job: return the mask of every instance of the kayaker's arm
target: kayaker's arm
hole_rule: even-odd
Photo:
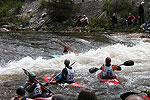
[[[115,70],[120,71],[121,69],[120,65],[112,65],[113,70]]]
[[[68,73],[66,68],[65,67],[62,71],[62,78],[65,79],[67,78],[67,75]]]
[[[56,82],[60,83],[65,81],[63,80],[66,80],[67,76],[68,73],[66,68],[65,67],[62,71],[62,77],[58,79],[56,79]]]
[[[142,89],[141,92],[146,93],[149,98],[150,98],[150,89]]]
[[[104,70],[104,66],[103,64],[100,68],[100,70]]]
[[[35,82],[32,86],[30,83],[26,83],[25,87],[26,91],[31,92],[35,89],[36,85],[36,84]]]

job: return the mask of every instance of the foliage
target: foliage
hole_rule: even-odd
[[[137,8],[135,2],[136,1],[122,0],[103,0],[103,10],[106,10],[108,15],[111,16],[112,16],[112,15],[114,12],[120,14],[121,17],[127,17],[130,12],[134,14],[136,14],[137,10]]]
[[[12,0],[14,1],[10,0],[6,1],[7,0],[0,0],[0,6],[1,4],[0,12],[0,16],[1,16],[0,20],[1,24],[3,23],[7,23],[10,19],[14,19],[12,20],[16,19],[15,16],[15,15],[20,13],[21,9],[21,2],[20,2],[17,0]],[[12,18],[13,17],[15,18]]]
[[[74,14],[76,7],[76,6],[72,0],[52,0],[52,1],[48,3],[47,7],[48,11],[48,13],[51,17],[53,21],[62,22],[68,19]]]
[[[89,26],[94,28],[97,27],[109,27],[109,18],[105,17],[107,18],[103,18],[99,19],[95,17],[91,17],[90,19],[89,17],[89,23],[90,21]]]

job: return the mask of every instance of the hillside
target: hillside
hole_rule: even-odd
[[[2,26],[4,30],[2,31],[5,31],[14,30],[12,27],[13,26],[15,25],[15,30],[25,30],[40,31],[44,31],[48,29],[50,27],[52,28],[56,26],[54,25],[61,26],[62,24],[63,23],[52,22],[49,15],[47,13],[47,9],[42,7],[41,6],[41,0],[24,0],[23,5],[22,3],[21,14],[16,16],[22,18],[27,19],[25,23],[24,21],[24,24],[20,24],[16,25],[15,24],[16,23],[8,23],[8,25],[5,25]],[[102,0],[73,0],[77,5],[78,7],[77,11],[76,16],[83,15],[83,14],[87,15],[88,18],[94,17],[99,19],[107,13],[103,11],[102,10]],[[148,15],[146,16],[146,20],[148,19],[150,14],[149,10],[150,4],[150,2],[145,0],[145,2],[148,2],[145,5],[145,11]],[[140,0],[137,0],[133,2],[135,2],[137,3],[136,5],[138,6],[140,2]],[[104,18],[104,22],[105,24],[105,20]],[[7,28],[9,26],[11,28]],[[131,1],[132,3],[132,0],[128,0]],[[107,17],[109,17],[108,15]]]

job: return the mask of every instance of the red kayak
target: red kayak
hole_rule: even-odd
[[[102,79],[100,74],[101,74],[100,72],[97,76],[100,81],[104,83],[108,83],[108,85],[115,85],[119,84],[119,80],[117,79],[117,75],[115,73],[116,78],[112,79]]]
[[[52,97],[44,98],[40,97],[38,98],[32,99],[28,98],[25,100],[52,100]],[[12,98],[10,99],[13,100],[14,100],[15,97],[14,97]]]
[[[54,83],[51,83],[51,80],[55,81],[55,79],[53,77],[49,76],[45,76],[44,75],[43,80],[50,83],[51,84],[55,84],[59,85],[63,87],[67,87],[74,88],[86,87],[86,85],[81,85],[80,83],[76,82],[70,84],[68,83],[56,83],[58,82]]]

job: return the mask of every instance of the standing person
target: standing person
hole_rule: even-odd
[[[101,66],[101,68],[99,68],[103,71],[101,73],[102,79],[111,79],[116,77],[114,74],[115,69],[116,70],[120,71],[121,69],[120,65],[111,65],[111,58],[109,57],[108,56],[105,60],[105,65]]]
[[[115,13],[113,13],[112,18],[112,27],[116,26],[114,25],[118,23],[117,17]]]
[[[82,25],[81,18],[82,20],[82,16],[79,16],[77,21],[75,25],[75,26],[78,31],[79,27]]]
[[[141,26],[144,22],[144,9],[143,5],[144,7],[144,2],[141,2],[141,3],[139,7],[139,22]]]
[[[133,14],[131,13],[129,13],[129,15],[126,21],[127,28],[129,25],[134,25],[135,23],[135,18]]]
[[[33,99],[39,97],[48,97],[52,96],[48,94],[52,93],[49,89],[49,92],[46,88],[45,89],[43,85],[40,85],[40,83],[36,81],[35,80],[36,74],[31,72],[29,78],[29,79],[25,84],[25,90],[27,91],[28,95],[27,94],[28,97]],[[45,85],[47,85],[46,83]]]
[[[80,90],[82,91],[80,92],[77,100],[98,100],[96,95],[95,92],[89,89],[82,89],[84,90]]]
[[[62,70],[61,75],[61,77],[57,79],[55,80],[57,81],[52,81],[52,83],[58,82],[59,83],[74,83],[74,71],[70,65],[69,67],[70,62],[71,61],[66,59],[64,62],[65,66],[66,67]]]

